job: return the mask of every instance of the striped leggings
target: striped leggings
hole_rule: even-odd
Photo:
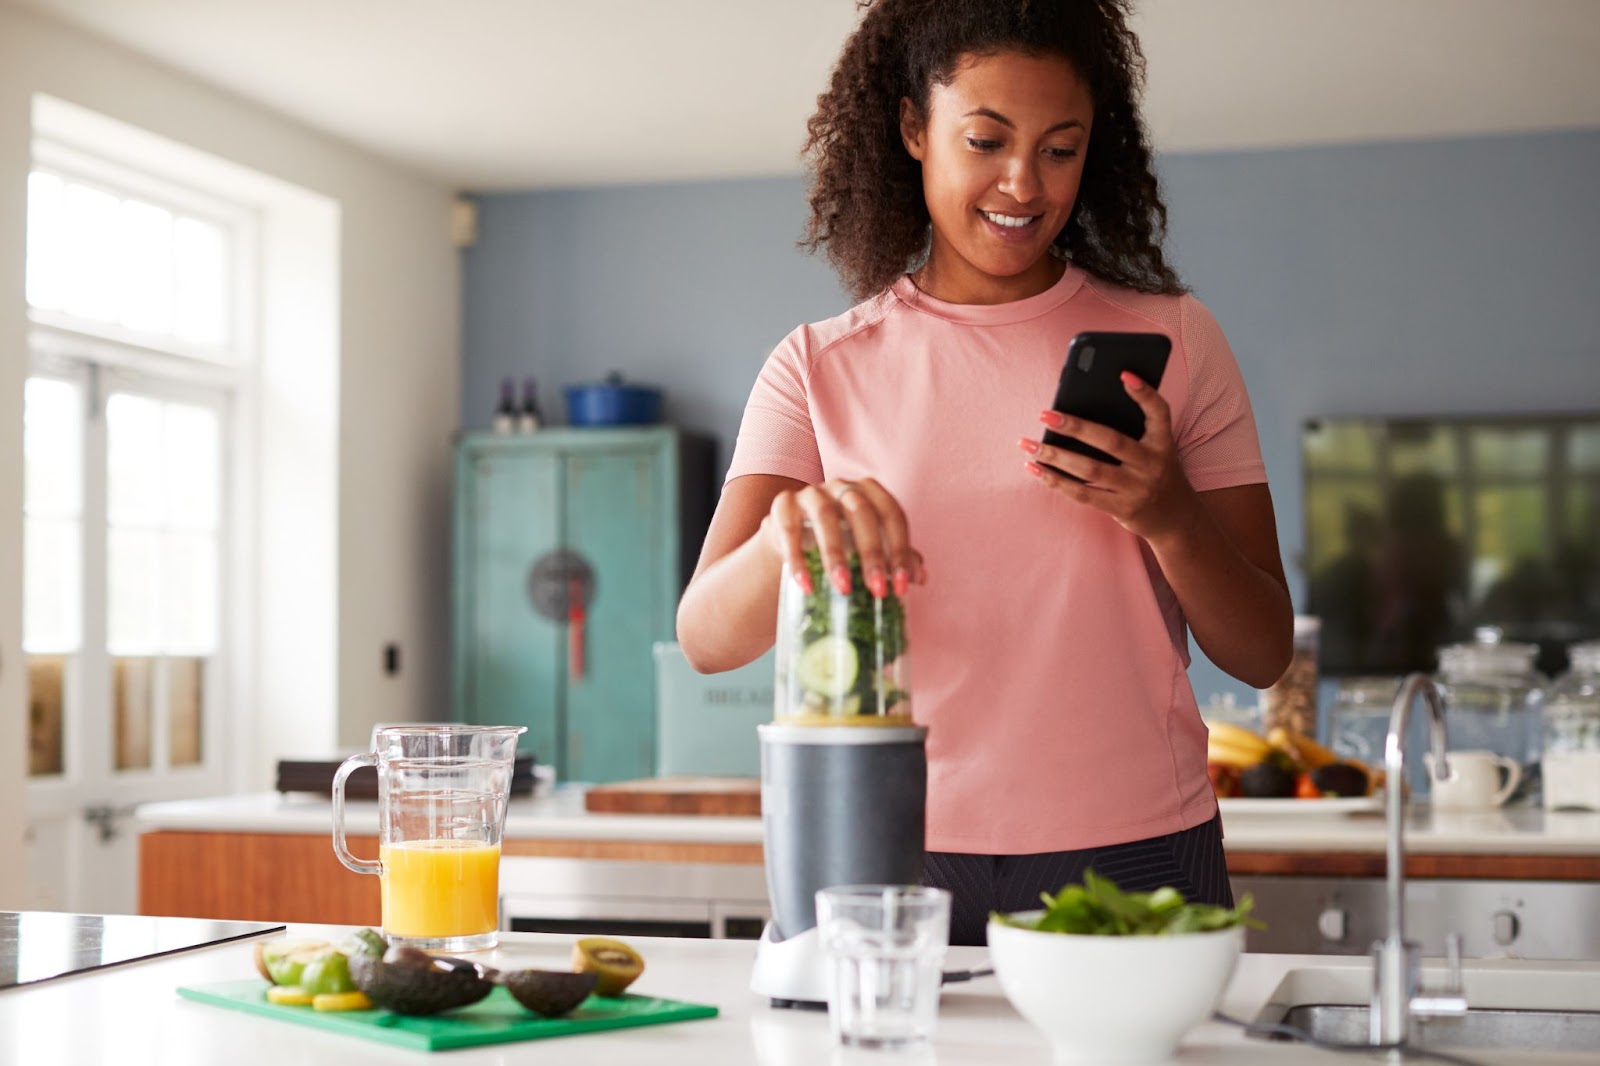
[[[1127,891],[1147,892],[1166,885],[1179,889],[1187,901],[1234,906],[1222,844],[1222,827],[1219,813],[1211,821],[1187,830],[1134,842],[1081,850],[1022,855],[990,855],[926,852],[924,882],[952,892],[951,945],[985,945],[986,927],[990,911],[1009,912],[1039,909],[1041,892],[1057,893],[1065,884],[1080,882],[1089,868]]]

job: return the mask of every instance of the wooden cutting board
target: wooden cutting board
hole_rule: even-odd
[[[679,777],[661,777],[593,786],[584,797],[587,811],[601,813],[746,816],[753,817],[760,815],[760,780],[756,777],[714,777],[683,776]]]

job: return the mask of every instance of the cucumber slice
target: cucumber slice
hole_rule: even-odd
[[[822,636],[809,644],[801,651],[796,667],[796,676],[800,685],[809,692],[818,694],[831,703],[837,701],[851,691],[859,674],[859,657],[854,645],[846,638],[834,635]]]

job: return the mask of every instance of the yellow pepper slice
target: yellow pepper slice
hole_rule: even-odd
[[[371,1009],[373,1004],[369,997],[360,991],[341,993],[327,993],[315,995],[312,1000],[313,1009],[317,1011],[345,1011]]]

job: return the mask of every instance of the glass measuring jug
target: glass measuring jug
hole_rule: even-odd
[[[456,952],[492,949],[499,939],[498,877],[503,829],[518,737],[526,727],[437,724],[380,725],[373,732],[373,750],[344,760],[332,785],[334,851],[347,869],[380,876],[383,931],[391,940],[423,949]],[[344,813],[345,783],[350,773],[363,766],[375,766],[378,780],[379,861],[356,859],[347,847]]]

